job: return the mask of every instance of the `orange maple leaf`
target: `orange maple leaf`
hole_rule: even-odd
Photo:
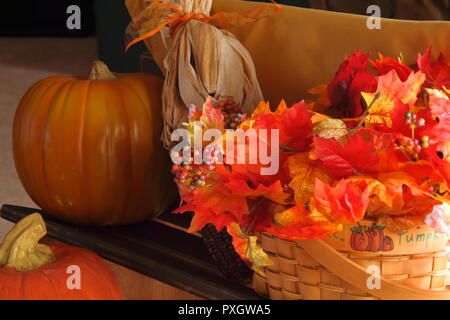
[[[287,204],[286,200],[289,198],[289,194],[285,193],[282,186],[281,179],[283,179],[283,171],[279,171],[278,175],[261,175],[261,165],[234,165],[230,167],[220,165],[216,165],[216,175],[219,182],[224,188],[220,191],[226,194],[250,198],[266,197],[265,198],[280,204]]]
[[[261,103],[251,118],[243,122],[239,127],[239,129],[247,130],[250,129],[254,129],[259,132],[260,129],[269,130],[270,135],[273,129],[280,131],[279,132],[279,141],[280,145],[289,147],[296,150],[301,151],[309,149],[312,141],[310,134],[311,133],[312,123],[311,121],[312,115],[307,104],[303,101],[295,104],[288,108],[287,109],[286,102],[282,101],[275,112],[270,111],[268,103]],[[258,140],[261,143],[263,139]],[[272,139],[266,139],[269,141]]]
[[[282,114],[287,108],[287,106],[285,100],[281,100],[275,112],[271,111],[270,103],[268,102],[260,102],[256,109],[253,112],[251,116],[252,118],[258,115],[263,114]]]
[[[377,180],[373,177],[369,176],[354,176],[347,179],[345,181],[357,183],[365,182],[368,186],[369,202],[367,209],[367,214],[370,215],[374,214],[378,212],[386,207],[391,207],[393,202],[394,194],[387,192],[386,186]]]
[[[316,179],[315,191],[309,206],[311,210],[309,210],[302,204],[297,205],[286,210],[274,213],[274,224],[265,230],[280,238],[289,240],[318,239],[340,232],[343,228],[343,224],[355,222],[363,218],[369,202],[367,185],[364,183],[347,182],[342,179],[334,188]]]
[[[264,197],[278,203],[283,204],[287,204],[286,200],[290,196],[284,192],[280,181],[277,181],[267,187],[263,184],[259,184],[256,186],[249,186],[249,181],[241,180],[231,179],[228,181],[222,184],[227,187],[230,195],[240,196],[248,198],[253,198]]]
[[[302,153],[291,157],[288,160],[289,169],[292,180],[289,186],[295,191],[295,201],[298,203],[308,203],[314,192],[315,179],[318,178],[326,183],[331,183],[332,179],[321,167],[319,162],[310,160],[310,153]]]
[[[431,205],[434,201],[427,195],[426,191],[430,184],[431,180],[422,182],[418,177],[422,168],[415,166],[416,167],[402,168],[406,171],[401,171],[378,174],[374,178],[384,187],[380,187],[370,194],[370,203],[368,211],[368,215],[373,216],[378,216],[389,215],[394,216],[406,214],[416,214],[425,206]],[[416,170],[416,175],[412,175],[407,172],[411,170]]]
[[[342,229],[342,224],[333,223],[322,217],[317,217],[312,215],[311,211],[306,209],[303,205],[297,205],[286,210],[275,214],[274,219],[275,223],[270,227],[269,227],[264,230],[282,239],[292,240],[317,239],[321,239],[333,234],[340,232]]]
[[[334,188],[328,184],[324,183],[320,180],[316,179],[314,195],[312,198],[309,206],[311,210],[313,219],[320,221],[325,220],[335,224],[355,223],[363,218],[369,203],[369,196],[367,183],[363,182],[358,184],[350,181],[340,180]]]
[[[331,81],[331,80],[326,84],[322,84],[308,90],[308,93],[313,95],[317,95],[318,97],[316,100],[317,104],[328,107],[329,106],[331,106],[331,102],[328,95],[328,86],[330,85]]]
[[[418,93],[420,92],[421,87],[425,81],[425,76],[422,72],[411,73],[406,81],[402,82],[394,69],[385,75],[378,77],[378,87],[376,93],[371,93],[363,92],[362,95],[364,100],[369,107],[365,121],[367,127],[373,124],[383,124],[388,127],[392,127],[391,112],[399,101],[404,104],[412,106],[416,102]]]
[[[310,239],[319,239],[341,231],[344,224],[359,221],[364,217],[369,201],[367,184],[363,182],[359,183],[349,182],[342,180],[334,187],[324,183],[318,179],[316,179],[314,194],[309,205],[310,210],[306,208],[302,203],[287,209],[278,211],[274,213],[274,224],[265,230],[283,239],[295,240]]]
[[[377,216],[401,216],[406,214],[413,215],[426,215],[428,210],[433,207],[435,201],[427,195],[427,190],[436,183],[445,183],[445,179],[437,172],[425,161],[405,164],[400,167],[399,171],[382,173],[371,176],[355,176],[345,180],[357,183],[364,181],[368,184],[369,202],[366,216],[372,217]]]
[[[399,170],[406,173],[415,178],[417,183],[423,190],[427,190],[430,188],[438,185],[440,187],[440,191],[443,192],[448,189],[447,181],[444,176],[432,162],[423,160],[419,160],[421,161],[409,162],[400,164]]]
[[[187,203],[172,212],[177,213],[194,212],[194,216],[188,231],[193,232],[197,231],[203,228],[206,224],[211,223],[215,225],[218,230],[221,230],[232,222],[236,222],[242,219],[243,216],[249,212],[247,200],[244,196],[233,195],[227,192],[227,188],[219,184],[215,184],[211,186],[202,188],[200,192]]]

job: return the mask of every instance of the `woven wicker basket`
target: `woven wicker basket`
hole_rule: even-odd
[[[341,234],[324,240],[289,241],[283,240],[266,233],[258,234],[260,244],[275,264],[265,268],[265,277],[255,273],[253,282],[254,288],[258,293],[276,300],[367,300],[390,299],[450,299],[450,295],[446,288],[446,279],[448,275],[448,262],[445,250],[448,240],[446,235],[435,234],[432,230],[425,226],[411,231],[407,234],[394,234],[384,231],[386,237],[392,238],[394,244],[400,244],[398,248],[393,248],[389,251],[368,252],[358,251],[353,248],[355,243],[354,234],[351,230],[353,226],[347,226]],[[381,275],[381,288],[371,289],[367,286],[367,282],[372,275],[367,273],[367,268],[372,266],[378,267]]]

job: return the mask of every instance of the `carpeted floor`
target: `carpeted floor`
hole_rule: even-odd
[[[22,96],[31,85],[44,77],[61,74],[82,74],[88,73],[91,61],[97,57],[96,38],[0,38],[0,164],[0,205],[5,203],[28,206],[36,206],[26,194],[16,174],[11,151],[11,130],[15,110]],[[0,239],[2,239],[5,233],[10,227],[10,223],[3,220],[0,224]]]

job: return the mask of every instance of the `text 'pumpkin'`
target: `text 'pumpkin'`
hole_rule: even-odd
[[[55,76],[44,79],[32,86],[21,100],[15,115],[13,130],[13,150],[16,169],[23,185],[33,201],[49,213],[61,219],[80,224],[112,225],[133,223],[161,213],[172,203],[175,194],[170,174],[169,157],[163,149],[160,139],[162,128],[161,103],[162,80],[147,74],[112,74],[104,63],[95,60],[90,76]]]

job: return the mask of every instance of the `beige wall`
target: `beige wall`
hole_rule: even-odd
[[[33,83],[45,77],[60,74],[82,74],[88,72],[91,61],[95,59],[97,54],[95,38],[67,38],[63,39],[57,38],[0,38],[0,159],[0,204],[6,203],[11,204],[35,207],[35,206],[22,187],[15,171],[11,149],[11,130],[14,113],[18,103],[25,92]],[[5,232],[12,225],[4,220],[0,220],[0,238],[3,238]]]

